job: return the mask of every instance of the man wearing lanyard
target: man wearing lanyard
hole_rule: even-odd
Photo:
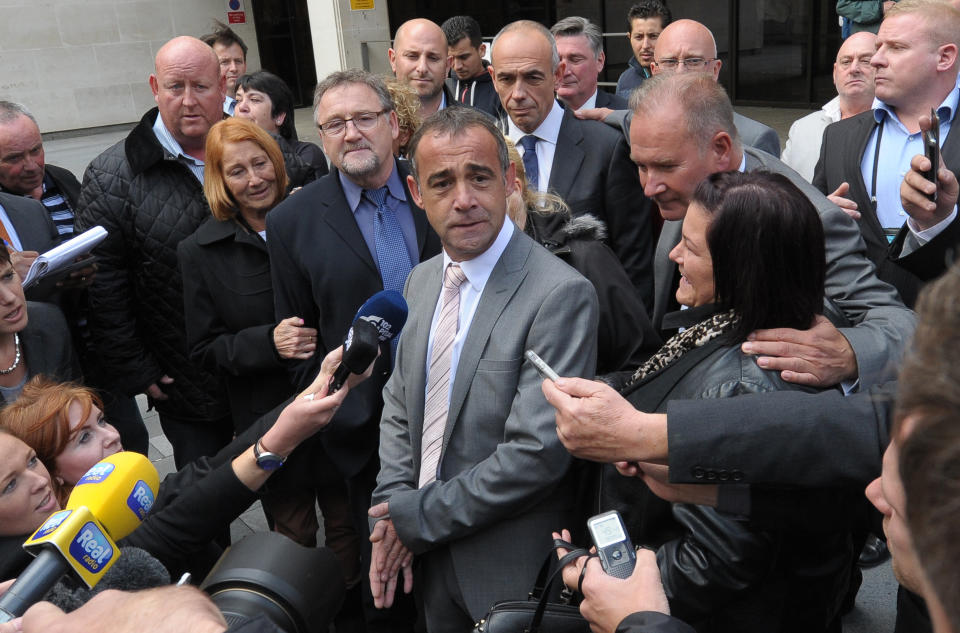
[[[956,209],[936,224],[926,225],[908,217],[900,202],[900,185],[915,155],[924,153],[919,119],[935,110],[940,120],[941,151],[945,166],[955,170],[960,164],[960,139],[950,134],[953,118],[958,107],[957,64],[960,13],[948,4],[924,0],[904,0],[888,12],[880,28],[876,52],[870,62],[876,70],[876,97],[872,110],[829,126],[825,132],[813,184],[859,221],[869,257],[878,268],[878,276],[896,287],[907,305],[913,305],[920,284],[918,279],[891,261],[891,243],[904,225],[920,245],[930,241],[954,220]]]

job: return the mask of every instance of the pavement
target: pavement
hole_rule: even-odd
[[[892,572],[891,566],[889,562],[865,572],[854,610],[844,618],[844,630],[848,633],[885,633],[893,631],[896,613],[896,597],[897,583]],[[92,130],[67,132],[44,135],[44,144],[47,162],[69,169],[81,179],[87,164],[104,149],[123,139],[134,124]],[[162,477],[174,470],[171,445],[163,434],[155,411],[146,411],[146,397],[140,395],[138,399],[150,437],[149,457],[155,463]],[[807,110],[755,107],[737,107],[739,113],[769,125],[778,131],[782,144],[786,139],[790,124],[811,111]],[[268,530],[262,510],[258,502],[231,524],[231,534],[234,541],[252,533]],[[320,143],[309,107],[296,110],[296,126],[300,139]],[[317,541],[323,544],[322,519]]]

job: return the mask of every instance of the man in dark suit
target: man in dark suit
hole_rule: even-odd
[[[585,18],[577,16],[570,16],[559,21],[550,29],[555,39],[560,59],[564,66],[564,72],[556,88],[557,97],[571,110],[598,108],[627,109],[627,99],[613,93],[598,89],[597,76],[604,69],[605,58],[601,31],[599,27]]]
[[[392,158],[392,143],[400,132],[390,96],[382,80],[361,70],[332,73],[318,85],[315,94],[317,120],[325,152],[335,169],[289,198],[267,216],[267,230],[277,318],[302,317],[306,326],[318,329],[317,352],[310,358],[290,365],[297,388],[302,389],[312,382],[326,353],[342,343],[359,307],[371,296],[384,289],[401,290],[411,267],[440,251],[440,244],[421,209],[414,205],[405,186],[406,166]],[[384,344],[372,377],[352,391],[322,437],[327,459],[334,463],[347,481],[354,521],[360,535],[368,535],[366,515],[379,466],[377,457],[378,427],[382,405],[381,391],[391,369],[391,348]],[[369,562],[369,543],[364,537],[364,561]],[[384,630],[399,630],[396,623],[386,622]]]
[[[60,236],[71,237],[74,231],[74,215],[80,191],[80,183],[72,173],[65,169],[45,163],[43,143],[38,125],[34,117],[23,105],[8,101],[0,101],[0,191],[31,197],[42,203],[56,226]]]
[[[907,305],[914,303],[921,281],[890,260],[891,244],[904,226],[922,243],[933,239],[954,221],[955,212],[933,224],[922,224],[908,217],[900,202],[900,183],[914,155],[923,153],[920,119],[936,109],[940,118],[941,152],[945,165],[956,173],[960,170],[960,135],[954,133],[952,122],[959,104],[957,83],[960,12],[945,3],[897,3],[885,16],[877,37],[877,52],[870,61],[876,70],[876,99],[872,110],[826,127],[813,183],[825,194],[858,217],[870,259],[877,265],[879,277],[896,286]]]
[[[596,354],[597,298],[590,283],[506,220],[506,197],[516,185],[503,137],[490,119],[473,109],[451,108],[427,120],[411,141],[414,172],[408,180],[412,196],[424,208],[443,245],[443,254],[415,268],[404,290],[412,310],[399,347],[396,367],[385,388],[380,447],[381,468],[370,514],[373,521],[374,561],[370,580],[386,605],[391,602],[401,568],[409,589],[412,554],[418,556],[416,576],[423,597],[427,629],[433,633],[468,631],[496,601],[524,596],[550,548],[550,532],[569,521],[575,508],[567,474],[571,462],[556,437],[552,411],[543,398],[538,370],[523,354],[530,348],[561,373],[593,375]],[[399,554],[397,565],[387,564],[390,553]]]
[[[522,154],[529,185],[537,190],[554,192],[566,201],[574,216],[591,213],[606,223],[611,246],[649,310],[652,305],[652,223],[650,202],[643,194],[635,171],[629,160],[626,145],[621,135],[611,128],[596,122],[578,120],[555,100],[554,91],[564,74],[553,36],[540,24],[530,21],[518,21],[504,27],[493,41],[491,71],[503,107],[507,114],[505,130]],[[562,219],[531,216],[539,235],[550,236],[559,229]]]

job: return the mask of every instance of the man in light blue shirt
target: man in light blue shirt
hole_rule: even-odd
[[[892,260],[891,244],[902,230],[911,235],[911,241],[922,245],[932,240],[956,218],[955,210],[931,223],[910,218],[900,202],[900,186],[910,167],[911,158],[923,152],[920,119],[935,110],[940,118],[940,148],[945,166],[953,170],[960,167],[960,152],[950,133],[958,105],[958,49],[960,45],[960,13],[949,4],[922,0],[904,0],[887,12],[878,34],[876,52],[870,61],[876,72],[875,99],[872,110],[830,125],[826,128],[813,184],[859,221],[869,257],[878,268],[878,276],[896,287],[907,305],[912,305],[920,285],[919,280]]]

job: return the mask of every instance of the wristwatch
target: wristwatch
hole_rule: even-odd
[[[266,471],[273,471],[278,469],[284,465],[286,458],[274,453],[269,452],[263,449],[259,439],[254,446],[254,453],[257,465],[262,469]]]

